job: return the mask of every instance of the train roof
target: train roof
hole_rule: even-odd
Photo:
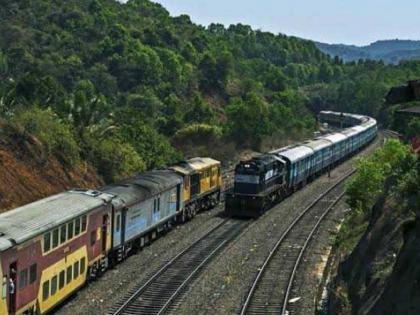
[[[348,137],[350,137],[359,133],[361,131],[354,127],[350,128],[347,128],[339,132],[341,133]]]
[[[325,139],[313,139],[315,140],[311,140],[305,141],[302,145],[306,146],[312,149],[316,152],[331,145],[331,142]]]
[[[330,111],[322,111],[321,110],[320,115],[330,115],[344,117],[348,118],[352,118],[359,121],[359,123],[362,123],[367,121],[371,119],[370,117],[358,114],[346,113]]]
[[[269,167],[275,162],[280,161],[283,165],[286,162],[279,157],[269,153],[268,154],[264,154],[254,157],[250,159],[241,161],[236,165],[235,169],[236,173],[237,171],[242,172],[243,170],[248,171],[246,170],[260,172],[266,170],[267,166]]]
[[[366,128],[366,127],[359,125],[352,127],[352,129],[357,131],[357,133],[359,133],[367,129]]]
[[[182,183],[182,177],[173,171],[167,170],[155,170],[125,180],[121,182],[104,187],[100,190],[118,197],[113,202],[119,203],[121,200],[125,205],[129,205],[143,201],[168,190]]]
[[[22,243],[76,217],[80,216],[100,207],[111,201],[114,196],[97,191],[79,189],[81,190],[73,190],[54,195],[9,211],[0,214],[0,252]]]
[[[200,157],[196,157],[179,163],[172,166],[169,168],[183,175],[192,174],[206,168],[213,166],[220,165],[220,162],[211,158],[205,157],[204,158]]]
[[[285,158],[291,162],[291,163],[295,163],[313,154],[314,152],[312,149],[306,146],[301,145],[297,145],[297,146],[284,150],[281,149],[276,151],[272,151],[272,153]]]
[[[368,128],[376,125],[377,123],[377,121],[375,119],[371,118],[370,118],[365,122],[360,125]]]
[[[338,133],[333,133],[335,134],[331,134],[320,137],[319,139],[324,139],[329,141],[333,143],[333,144],[338,143],[348,138],[344,134]]]

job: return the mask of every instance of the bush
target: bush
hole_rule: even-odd
[[[30,109],[17,112],[11,119],[9,123],[9,128],[15,136],[20,136],[27,139],[29,135],[36,137],[43,145],[48,155],[53,155],[66,165],[73,167],[77,165],[80,161],[80,150],[70,126],[58,119],[57,115],[50,109],[43,110],[35,107]]]
[[[401,180],[412,166],[415,160],[408,147],[404,145],[397,140],[388,140],[384,147],[376,151],[372,156],[365,158],[359,160],[357,167],[357,174],[349,184],[346,191],[349,205],[355,210],[361,211],[364,213],[368,213],[375,203],[377,198],[383,193],[384,185],[387,178],[392,176],[397,180]]]
[[[222,131],[219,127],[206,124],[192,124],[176,132],[174,139],[175,142],[180,145],[185,144],[192,144],[190,145],[199,144],[205,144],[210,145],[215,143],[220,140],[222,135]]]
[[[96,167],[98,171],[104,178],[107,183],[117,181],[126,177],[145,171],[146,167],[145,163],[135,150],[130,144],[124,143],[117,138],[110,138],[96,143],[91,139],[90,143],[92,148],[90,159],[92,164]]]

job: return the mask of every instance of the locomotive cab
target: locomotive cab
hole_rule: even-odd
[[[267,154],[252,159],[252,160],[241,162],[235,167],[235,176],[234,187],[231,191],[227,191],[225,195],[226,199],[226,212],[230,215],[234,216],[257,217],[266,210],[276,201],[280,200],[285,195],[286,179],[286,162],[277,156]]]
[[[238,164],[235,169],[234,192],[236,194],[245,194],[247,195],[252,194],[254,195],[262,192],[274,184],[280,184],[284,181],[285,165],[283,161],[272,156],[266,155],[258,157],[248,161],[243,161]]]

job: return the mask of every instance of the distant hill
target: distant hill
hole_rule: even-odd
[[[316,42],[316,46],[322,51],[332,56],[338,56],[345,61],[356,61],[360,59],[365,59],[382,60],[387,63],[391,63],[395,64],[402,60],[407,60],[420,59],[420,41],[406,40],[381,40],[383,41],[378,41],[366,46],[359,46],[339,44],[328,44]]]

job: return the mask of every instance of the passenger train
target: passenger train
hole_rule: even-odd
[[[122,260],[131,252],[148,244],[177,220],[183,222],[191,218],[199,211],[213,206],[220,202],[222,182],[220,162],[209,158],[195,158],[175,165],[165,170],[151,171],[98,190],[75,189],[52,196],[7,212],[0,214],[0,278],[2,282],[0,302],[0,314],[43,314],[49,312],[91,279],[99,276],[108,268]]]
[[[376,137],[378,129],[376,120],[370,117],[352,114],[347,114],[328,111],[322,111],[319,116],[320,120],[340,128],[340,131],[324,135],[302,143],[272,151],[247,161],[241,161],[235,168],[234,188],[226,192],[225,208],[227,213],[232,216],[251,217],[257,217],[273,205],[304,185],[308,182],[360,150]]]
[[[162,170],[151,171],[96,190],[76,189],[64,192],[0,214],[0,279],[1,283],[0,314],[44,314],[50,312],[87,282],[95,278],[136,250],[150,243],[162,232],[168,229],[176,222],[184,222],[194,217],[197,212],[213,207],[220,202],[223,183],[220,162],[209,158],[194,158]],[[360,149],[375,137],[377,130],[376,121],[369,117],[328,112],[322,112],[320,118],[343,127],[356,126],[297,145],[277,150],[236,165],[234,189],[226,194],[226,209],[229,214],[255,217],[274,203],[304,184],[309,180]]]

